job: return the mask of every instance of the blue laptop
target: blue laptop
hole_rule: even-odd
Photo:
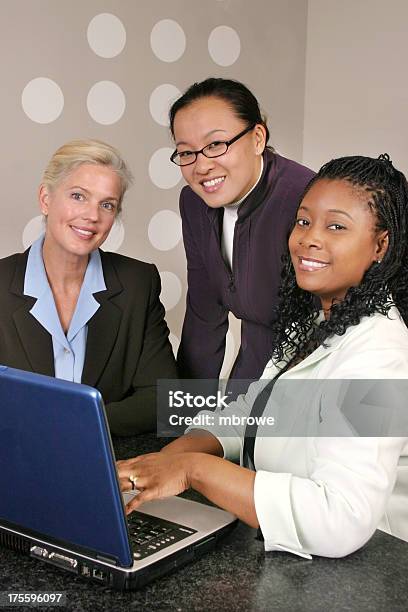
[[[126,517],[115,465],[115,458],[101,395],[94,388],[49,377],[0,366],[0,523],[0,545],[20,551],[36,560],[57,566],[72,574],[122,590],[139,588],[154,579],[192,561],[214,547],[220,538],[230,532],[237,522],[234,516],[222,510],[178,497],[146,503],[137,511]]]

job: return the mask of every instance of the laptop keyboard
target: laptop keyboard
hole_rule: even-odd
[[[136,511],[128,516],[128,523],[130,538],[133,548],[133,555],[135,560],[140,560],[190,536],[196,532],[196,530],[162,519],[145,514],[141,512]]]

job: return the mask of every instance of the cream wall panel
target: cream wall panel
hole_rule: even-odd
[[[376,156],[383,152],[388,152],[396,165],[403,171],[408,172],[408,90],[406,74],[408,51],[408,3],[404,0],[309,0],[309,12],[308,17],[303,160],[306,165],[316,168],[329,159],[342,155],[361,154]]]
[[[96,137],[112,143],[122,151],[135,175],[135,184],[126,198],[123,215],[124,237],[119,252],[154,262],[168,281],[167,301],[170,305],[178,288],[173,275],[180,279],[182,289],[180,301],[166,315],[174,336],[179,336],[184,312],[185,290],[185,257],[181,241],[167,251],[157,248],[150,242],[148,229],[151,218],[162,210],[178,212],[178,194],[183,182],[167,189],[159,189],[149,178],[149,162],[154,152],[163,147],[172,147],[167,128],[152,118],[149,108],[150,94],[160,85],[169,84],[181,91],[193,82],[211,76],[232,77],[245,82],[256,94],[269,118],[273,144],[287,156],[300,160],[302,153],[302,140],[307,0],[205,0],[149,0],[70,0],[1,0],[0,5],[0,73],[2,94],[0,100],[1,133],[0,150],[3,167],[3,188],[1,204],[0,257],[22,250],[22,235],[26,224],[37,214],[36,191],[45,164],[54,150],[64,142],[75,137]],[[56,82],[64,95],[64,107],[59,117],[51,123],[35,123],[22,110],[21,95],[28,82],[37,77],[45,77]],[[112,13],[121,21],[126,31],[126,43],[121,54],[105,59],[94,52],[88,43],[87,28],[92,19],[102,13]],[[125,95],[126,107],[121,119],[111,125],[94,122],[87,109],[88,91],[99,81],[113,81]],[[150,45],[150,34],[156,23],[164,19],[175,20],[185,33],[186,50],[177,61],[165,62],[156,57]],[[240,40],[240,55],[230,67],[216,64],[208,52],[208,39],[211,32],[220,25],[234,29]],[[160,180],[168,183],[168,162],[164,160]],[[109,105],[109,91],[102,103]]]

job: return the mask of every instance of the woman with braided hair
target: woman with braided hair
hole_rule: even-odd
[[[157,453],[118,463],[123,490],[131,489],[129,479],[136,480],[141,493],[128,504],[129,512],[145,501],[194,488],[253,527],[260,527],[266,550],[284,550],[307,557],[314,554],[332,557],[345,556],[364,545],[378,527],[408,540],[408,444],[407,428],[394,429],[391,435],[374,426],[376,403],[382,403],[380,415],[395,414],[394,399],[381,393],[391,382],[383,379],[408,379],[408,186],[404,175],[395,169],[387,154],[377,159],[359,156],[338,158],[325,164],[309,184],[298,209],[283,267],[278,316],[273,330],[275,349],[260,381],[252,384],[245,396],[240,396],[221,414],[240,416],[240,426],[223,424],[191,431]],[[335,392],[341,382],[366,383],[368,378],[380,391],[371,403],[365,430],[359,438],[353,426],[357,404],[351,404],[350,419],[335,422],[337,428],[328,433],[326,418],[330,402],[337,408],[340,396]],[[297,421],[304,419],[304,433],[297,433],[294,420],[288,434],[273,436],[243,423],[249,417],[274,415],[278,425],[290,421],[289,386],[282,391],[284,381],[296,381]],[[332,397],[321,389],[331,383]]]

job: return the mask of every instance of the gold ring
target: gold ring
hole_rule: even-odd
[[[137,476],[135,475],[130,475],[129,478],[129,480],[132,484],[132,490],[134,490],[136,488]]]

